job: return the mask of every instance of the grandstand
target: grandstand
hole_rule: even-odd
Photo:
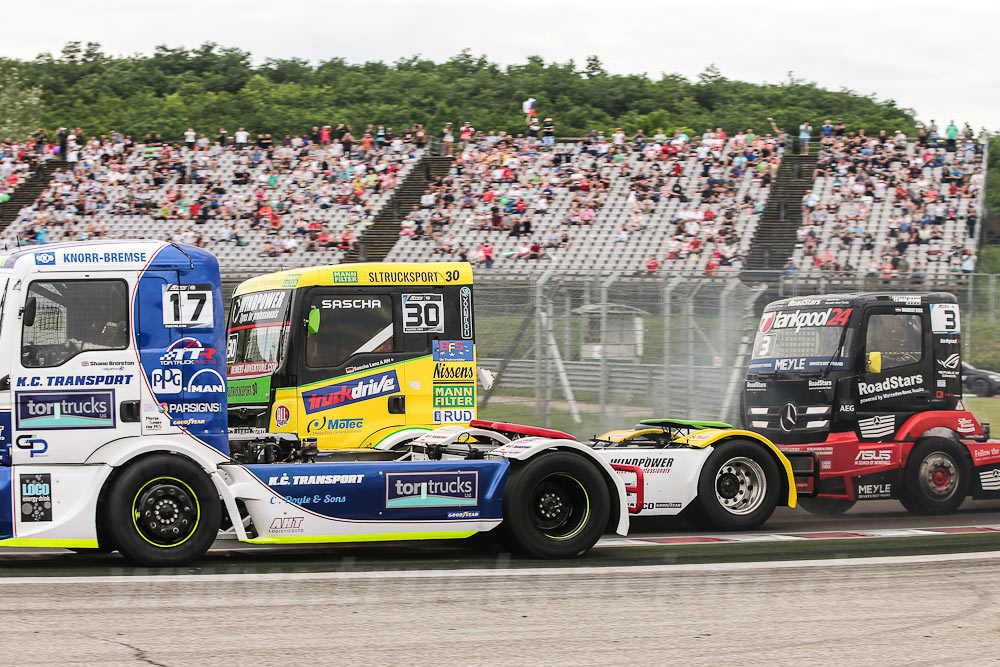
[[[787,154],[775,136],[707,131],[703,134],[627,138],[618,131],[545,146],[533,140],[481,132],[456,150],[454,160],[404,142],[357,144],[345,154],[340,143],[236,147],[132,144],[119,138],[71,143],[67,161],[48,148],[40,154],[24,145],[0,145],[0,193],[12,197],[1,213],[8,245],[103,237],[164,238],[201,245],[215,252],[229,270],[260,272],[303,265],[356,260],[431,261],[463,259],[508,277],[535,275],[550,268],[641,276],[686,275],[734,275],[747,269],[769,269],[797,279],[852,280],[862,275],[941,282],[972,267],[982,216],[986,144],[969,136],[951,151],[926,139],[848,134],[815,144],[812,155]]]

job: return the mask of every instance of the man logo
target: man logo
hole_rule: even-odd
[[[782,409],[779,418],[779,424],[781,429],[786,432],[790,432],[794,430],[797,424],[798,415],[796,406],[791,403],[787,403]]]
[[[226,389],[224,381],[218,372],[212,369],[202,369],[193,375],[188,382],[187,389],[188,392],[202,393],[225,393]]]
[[[938,364],[949,370],[953,370],[957,369],[960,363],[960,355],[957,353],[953,353],[948,357],[944,360],[938,359]]]

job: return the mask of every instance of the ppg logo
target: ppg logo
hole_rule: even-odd
[[[183,380],[183,375],[181,370],[177,368],[158,368],[153,370],[150,376],[151,384],[154,391],[158,393],[169,394],[181,393]]]
[[[36,265],[54,265],[56,262],[56,258],[55,253],[51,252],[41,252],[34,255]]]

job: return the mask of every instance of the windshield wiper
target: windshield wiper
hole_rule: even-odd
[[[831,370],[834,360],[843,357],[839,355],[842,351],[848,330],[848,326],[846,325],[842,327],[842,331],[838,343],[826,365],[821,376],[821,377],[826,378]]]

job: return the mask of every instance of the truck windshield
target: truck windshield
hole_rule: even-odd
[[[802,309],[771,311],[763,313],[755,340],[752,358],[748,369],[751,374],[764,373],[822,373],[828,368],[832,370],[846,370],[850,368],[850,351],[855,331],[851,328],[846,330],[853,308],[827,308],[811,310]]]
[[[233,299],[230,315],[227,342],[227,354],[228,376],[235,377],[268,374],[275,372],[283,359],[287,344],[288,316],[291,290],[271,290],[241,295]]]

